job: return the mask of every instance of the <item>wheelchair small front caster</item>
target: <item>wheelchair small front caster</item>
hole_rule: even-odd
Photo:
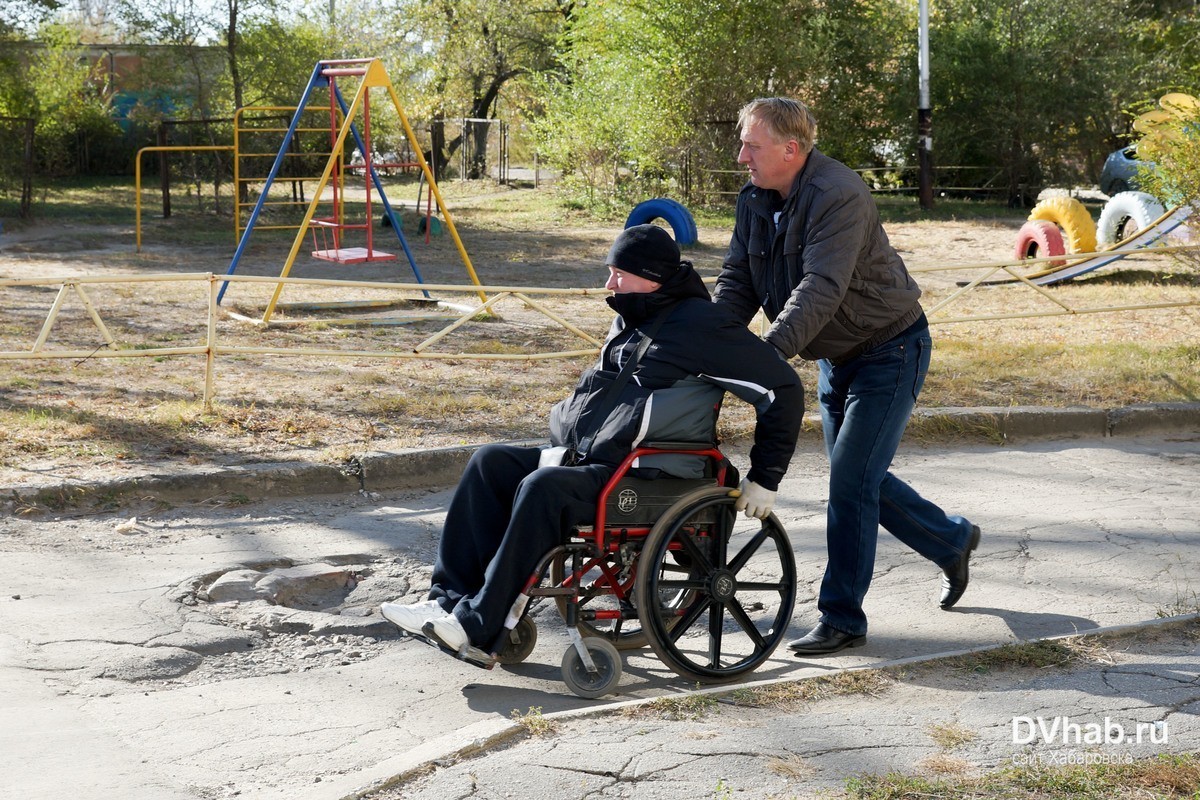
[[[607,640],[596,637],[588,637],[583,640],[583,645],[594,663],[595,672],[590,672],[584,663],[577,648],[573,646],[567,649],[562,660],[562,678],[570,690],[578,696],[588,699],[599,698],[615,690],[622,673],[621,657],[615,646]]]
[[[505,631],[503,647],[496,656],[497,663],[504,665],[521,663],[533,652],[537,639],[537,628],[534,622],[528,616],[522,617],[513,630]]]

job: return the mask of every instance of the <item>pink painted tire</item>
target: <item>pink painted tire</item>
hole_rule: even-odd
[[[1014,255],[1019,260],[1031,258],[1049,257],[1065,255],[1066,251],[1062,232],[1056,223],[1045,220],[1033,220],[1025,223],[1018,232]],[[1066,261],[1052,261],[1045,264],[1046,268],[1057,268],[1065,265]]]

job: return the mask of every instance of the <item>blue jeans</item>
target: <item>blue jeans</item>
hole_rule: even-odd
[[[827,519],[828,561],[818,600],[821,622],[843,632],[862,636],[868,629],[862,605],[873,574],[879,525],[912,549],[943,568],[952,564],[965,552],[972,525],[960,516],[948,516],[940,507],[928,501],[888,471],[927,374],[932,346],[927,324],[918,325],[838,366],[821,359],[818,392],[825,444],[831,467]]]

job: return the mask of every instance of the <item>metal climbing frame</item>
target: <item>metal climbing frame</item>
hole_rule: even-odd
[[[290,196],[268,197],[264,202],[264,208],[286,209],[306,207],[309,202],[305,188],[319,180],[313,161],[325,161],[332,155],[325,147],[319,152],[306,152],[298,145],[302,139],[311,142],[319,135],[328,142],[329,128],[326,106],[322,103],[302,110],[292,106],[247,106],[237,109],[234,116],[234,179],[238,190],[234,205],[234,240],[240,240],[256,200],[246,201],[243,196],[248,193],[244,188],[261,184],[278,154],[277,144],[283,137],[287,149],[275,184],[291,185]],[[259,220],[255,230],[295,230],[299,224],[287,220],[271,221],[269,225]],[[296,122],[290,139],[284,136],[289,130],[289,122]]]
[[[472,264],[397,95],[380,59],[320,60],[315,67],[256,202],[226,274],[233,275],[253,233],[266,201],[270,187],[278,177],[289,146],[315,90],[327,89],[329,93],[330,154],[281,272],[279,281],[260,321],[264,325],[270,320],[289,274],[306,236],[313,235],[312,257],[338,263],[360,263],[366,261],[392,260],[396,256],[374,249],[371,192],[373,187],[408,259],[418,283],[424,283],[401,230],[401,224],[387,198],[370,148],[370,88],[385,89],[394,105],[413,153],[458,250],[472,284],[481,285]],[[366,223],[347,223],[345,219],[343,150],[348,136],[353,136],[364,161],[363,168],[366,199]],[[359,80],[353,101],[347,105],[338,84],[338,79],[355,79]],[[345,233],[353,230],[365,230],[367,247],[345,247]],[[331,190],[334,208],[329,215],[318,217],[316,212],[327,185]],[[218,303],[222,300],[229,283],[225,281],[218,294]],[[361,132],[355,121],[360,111],[364,117]],[[487,302],[487,296],[479,290],[480,301]]]

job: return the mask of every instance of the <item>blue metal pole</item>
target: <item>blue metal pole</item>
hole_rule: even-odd
[[[298,126],[312,92],[316,86],[327,84],[328,80],[321,74],[323,62],[318,61],[294,115],[279,151],[257,200],[226,274],[231,276],[235,271],[246,247],[258,217],[266,200],[268,192],[276,178],[283,163],[288,146]],[[223,281],[217,296],[217,305],[221,303],[230,281]],[[235,187],[235,203],[240,195],[240,187]]]

